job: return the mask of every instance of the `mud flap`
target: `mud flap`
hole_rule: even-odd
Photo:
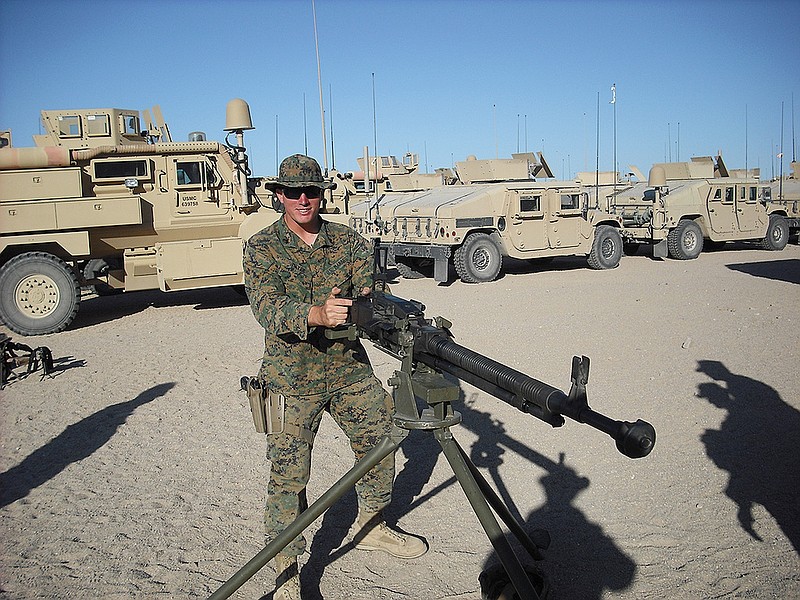
[[[653,247],[653,258],[666,258],[668,255],[668,243],[666,238],[656,243]]]

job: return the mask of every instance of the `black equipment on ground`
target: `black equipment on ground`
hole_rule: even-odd
[[[34,349],[27,345],[12,342],[10,337],[0,332],[0,390],[4,387],[11,377],[13,370],[20,366],[26,365],[26,376],[41,368],[43,377],[49,375],[53,369],[53,363],[52,354],[49,348],[41,346]]]

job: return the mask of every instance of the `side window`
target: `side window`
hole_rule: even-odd
[[[749,195],[748,202],[753,203],[757,202],[758,198],[758,191],[757,187],[753,186],[752,185],[749,189]]]
[[[746,196],[746,187],[744,186],[742,186],[738,189],[740,189],[739,199],[741,200],[745,200]]]
[[[766,187],[762,188],[763,201],[766,202],[770,202],[771,200],[771,188],[769,187]]]
[[[64,138],[68,138],[81,137],[82,134],[80,117],[77,115],[72,115],[68,116],[58,116],[59,137]]]
[[[204,188],[213,188],[217,181],[217,176],[212,166],[207,162],[203,160],[194,160],[190,161],[176,161],[175,165],[176,171],[176,183],[178,187],[185,186],[193,188],[203,187]]]
[[[734,203],[734,188],[732,187],[726,187],[725,190],[725,198],[724,202],[730,204]]]
[[[579,194],[561,194],[561,210],[574,210],[579,209],[580,205],[579,198]]]
[[[90,115],[92,114],[86,116],[87,122],[87,135],[91,137],[110,136],[111,131],[110,126],[110,120],[109,115],[105,114]]]
[[[141,134],[141,131],[139,123],[139,119],[137,116],[129,115],[120,115],[122,134],[128,136],[137,136]]]
[[[537,195],[536,196],[530,195],[526,195],[524,196],[520,196],[520,213],[537,212],[541,212],[541,197]]]
[[[712,199],[712,200],[716,201],[720,201],[722,196],[722,192],[721,188],[717,188],[714,192]]]
[[[149,178],[149,160],[118,160],[96,161],[93,164],[95,176],[95,180],[119,181],[130,177]]]
[[[196,161],[189,162],[187,161],[180,161],[176,163],[176,173],[177,183],[179,186],[188,185],[199,185],[202,183],[201,174],[201,163]]]

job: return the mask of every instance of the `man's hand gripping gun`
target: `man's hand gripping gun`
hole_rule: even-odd
[[[591,409],[587,403],[586,388],[589,371],[589,358],[573,356],[570,392],[566,394],[560,390],[453,342],[449,329],[452,323],[440,317],[426,319],[424,315],[425,306],[420,302],[400,298],[374,289],[371,294],[354,299],[350,312],[350,324],[341,329],[329,331],[329,337],[360,337],[370,340],[376,347],[401,361],[402,369],[413,379],[420,374],[446,372],[555,427],[563,426],[565,416],[606,433],[613,438],[619,451],[630,458],[640,458],[649,454],[656,442],[656,432],[651,424],[640,419],[634,422],[617,421]]]

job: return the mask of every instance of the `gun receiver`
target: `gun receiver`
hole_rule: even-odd
[[[374,289],[372,295],[355,298],[350,311],[350,325],[341,332],[331,331],[331,337],[347,336],[352,338],[357,335],[374,343],[376,347],[402,361],[405,368],[415,371],[421,363],[439,373],[446,372],[555,427],[563,425],[566,417],[588,425],[614,438],[618,451],[631,458],[640,458],[648,455],[654,446],[656,438],[655,428],[643,419],[635,422],[617,421],[591,409],[587,403],[586,390],[590,360],[586,357],[573,357],[570,394],[453,342],[449,328],[452,324],[440,317],[428,320],[424,315],[425,307],[422,303],[397,297]]]

